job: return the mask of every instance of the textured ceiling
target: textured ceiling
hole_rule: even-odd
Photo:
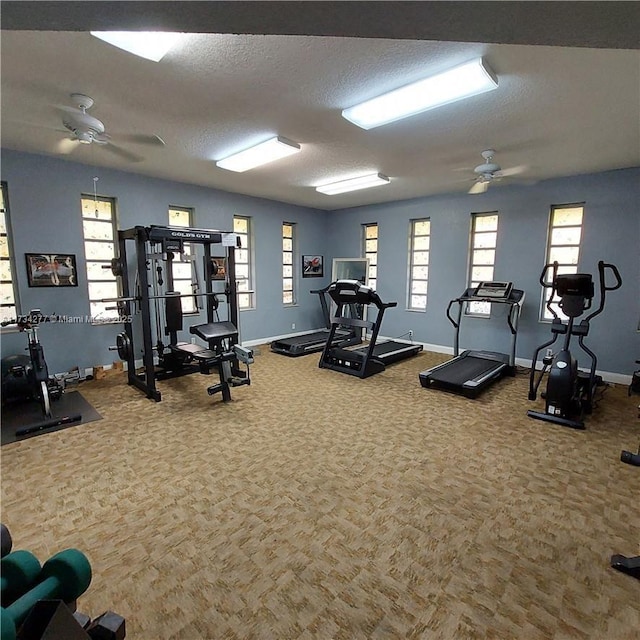
[[[56,155],[62,138],[61,115],[54,105],[69,104],[69,93],[83,92],[96,99],[90,114],[100,119],[120,146],[145,158],[133,163],[97,145],[79,146],[67,157],[72,160],[323,209],[334,209],[470,189],[474,166],[482,162],[480,152],[488,146],[497,150],[496,160],[503,168],[526,167],[521,174],[494,186],[640,165],[640,52],[636,49],[603,48],[600,35],[598,48],[352,37],[200,33],[190,35],[158,64],[137,58],[97,40],[84,31],[22,31],[9,14],[10,30],[6,30],[7,14],[3,2],[2,63],[2,147]],[[369,131],[362,130],[341,117],[342,108],[482,54],[500,78],[497,90]],[[217,168],[213,161],[274,135],[282,135],[302,145],[300,153],[241,175]],[[336,196],[318,194],[313,186],[376,170],[392,178],[390,185]],[[167,142],[165,147],[144,146],[118,138],[118,134],[157,134]],[[75,5],[113,5],[100,2]]]

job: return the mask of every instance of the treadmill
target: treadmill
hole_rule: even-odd
[[[322,289],[311,290],[310,293],[319,295],[323,316],[325,321],[326,329],[311,332],[296,336],[288,337],[273,341],[270,345],[271,351],[291,357],[298,357],[323,350],[331,331],[330,315],[326,297],[330,285]],[[331,345],[337,347],[343,347],[360,344],[362,340],[361,335],[362,331],[354,327],[338,326],[332,338]],[[353,304],[349,310],[352,317],[359,317],[357,308]]]
[[[382,362],[385,366],[405,359],[416,355],[423,350],[423,345],[404,342],[393,340],[389,340],[382,342],[376,342],[373,348],[372,357]],[[364,346],[350,351],[357,354],[363,354],[367,351],[368,347]]]
[[[377,338],[382,322],[384,310],[397,306],[397,302],[384,303],[372,288],[356,280],[337,280],[329,285],[328,292],[337,307],[335,316],[332,320],[332,333],[342,324],[371,330],[371,338],[368,345],[355,349],[348,349],[332,346],[329,342],[325,345],[318,367],[331,369],[363,378],[382,372],[387,365],[417,354],[423,349],[422,345],[389,340],[385,342],[377,343]],[[359,318],[353,319],[344,316],[344,307],[349,304],[364,305],[374,305],[378,310],[374,321],[363,320]]]
[[[462,395],[468,398],[475,398],[494,382],[507,375],[516,375],[515,356],[518,322],[525,295],[523,290],[513,288],[511,282],[481,282],[478,286],[466,289],[462,296],[450,301],[446,314],[455,329],[454,346],[454,358],[444,363],[423,371],[419,375],[420,382],[423,387],[438,389]],[[511,335],[511,348],[509,354],[489,351],[466,350],[459,354],[459,337],[461,321],[465,304],[478,301],[508,305],[507,322]],[[455,320],[451,315],[451,307],[457,303],[459,308]]]

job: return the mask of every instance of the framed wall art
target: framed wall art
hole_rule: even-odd
[[[302,255],[302,274],[303,278],[314,277],[323,277],[323,256],[313,255]]]
[[[76,259],[75,255],[71,254],[57,253],[53,254],[35,253],[25,253],[27,271],[28,287],[72,287],[78,285]]]

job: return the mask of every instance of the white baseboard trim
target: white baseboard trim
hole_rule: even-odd
[[[379,336],[378,341],[391,340],[396,340],[410,344],[421,344],[425,351],[449,355],[453,355],[453,348],[448,346],[396,338],[384,336]],[[321,328],[317,329],[286,334],[265,338],[261,338],[241,342],[242,346],[251,347],[268,344],[276,340],[304,335],[311,332],[324,330]],[[632,375],[620,374],[619,373],[597,370],[596,373],[601,376],[604,381],[610,383],[628,386],[632,380]],[[523,358],[516,358],[516,365],[526,368],[531,368],[532,360]],[[93,368],[88,367],[84,369],[85,375],[93,375]],[[106,370],[112,369],[113,363],[100,365]],[[136,360],[136,368],[143,367],[143,360]],[[536,370],[542,369],[542,364],[539,360],[536,364]],[[124,370],[127,371],[127,363],[124,361]],[[460,348],[461,353],[466,349]]]
[[[627,386],[631,383],[632,375],[621,374],[613,372],[604,371],[600,370],[596,370],[596,374],[601,376],[604,381],[615,384],[619,384]],[[427,343],[418,343],[423,345],[424,350],[432,352],[453,355],[453,348],[444,346]],[[531,368],[533,360],[516,357],[516,365],[527,368]],[[536,369],[539,370],[542,368],[542,361],[536,362]],[[465,351],[461,347],[460,352]]]

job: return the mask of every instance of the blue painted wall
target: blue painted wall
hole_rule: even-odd
[[[285,334],[313,329],[323,325],[318,300],[307,291],[328,284],[332,257],[358,257],[361,253],[361,223],[379,223],[378,290],[383,300],[398,300],[398,307],[387,312],[381,334],[396,337],[412,329],[417,341],[448,347],[453,345],[453,330],[444,313],[450,299],[460,294],[466,286],[470,212],[498,211],[500,215],[495,278],[509,280],[527,292],[516,350],[518,357],[530,359],[536,346],[550,335],[548,324],[538,322],[540,294],[538,279],[544,260],[549,209],[552,204],[586,202],[580,270],[594,273],[599,259],[617,264],[625,281],[622,289],[611,294],[604,313],[594,320],[588,342],[599,357],[599,369],[628,375],[640,353],[640,335],[637,331],[640,313],[640,168],[540,182],[534,185],[496,186],[483,195],[452,194],[331,212],[326,212],[108,169],[101,169],[51,157],[2,150],[2,177],[8,184],[21,306],[66,315],[86,315],[89,311],[84,277],[84,257],[80,212],[80,193],[92,193],[94,176],[99,175],[98,194],[117,198],[120,227],[166,223],[169,205],[194,207],[196,226],[230,230],[234,213],[253,217],[257,308],[240,313],[243,341],[261,340]],[[107,350],[120,326],[59,325],[44,326],[41,335],[52,371],[63,371],[74,365],[87,367],[110,362],[114,357]],[[411,218],[431,218],[430,280],[426,312],[406,311],[408,230]],[[286,309],[281,302],[281,222],[298,222],[297,254],[320,254],[325,256],[325,278],[302,279],[298,268],[299,305]],[[71,289],[31,289],[26,286],[24,252],[59,251],[77,254],[81,285]],[[461,336],[461,347],[507,351],[510,338],[501,312],[496,318],[467,318]],[[24,335],[2,334],[2,355],[23,352]]]
[[[482,195],[448,195],[342,210],[329,219],[328,242],[334,254],[350,255],[360,250],[362,224],[377,222],[379,229],[377,289],[383,300],[398,300],[398,307],[387,312],[381,333],[390,337],[403,335],[411,328],[417,341],[453,347],[453,327],[446,319],[445,312],[448,302],[462,293],[466,286],[471,212],[499,212],[499,224],[495,279],[511,281],[526,293],[517,345],[517,356],[531,360],[535,347],[550,337],[549,325],[538,321],[541,295],[538,279],[544,263],[550,205],[585,202],[585,212],[579,270],[596,274],[598,260],[617,264],[623,279],[623,288],[610,294],[604,312],[593,321],[587,344],[597,353],[599,370],[628,374],[634,369],[634,359],[640,358],[640,335],[637,331],[640,315],[640,170],[636,168],[539,182],[534,185],[495,186]],[[430,277],[426,312],[407,311],[407,254],[410,219],[431,218]],[[510,345],[504,310],[496,306],[493,318],[464,318],[461,330],[461,347],[508,351]]]
[[[327,255],[326,230],[328,216],[326,212],[123,172],[93,167],[55,158],[2,149],[2,177],[8,188],[21,311],[39,308],[45,313],[73,316],[89,315],[79,195],[93,192],[93,176],[99,176],[98,194],[116,198],[120,229],[138,225],[167,224],[169,205],[191,207],[195,209],[195,226],[232,231],[234,214],[250,216],[253,222],[255,269],[256,309],[241,312],[242,339],[248,341],[292,332],[292,323],[296,323],[296,331],[310,330],[323,325],[318,297],[309,295],[309,290],[318,286],[320,279],[302,279],[297,265],[299,300],[295,307],[283,307],[282,302],[281,226],[283,221],[297,223],[299,253]],[[87,367],[111,362],[115,357],[108,349],[122,325],[94,326],[87,324],[45,324],[40,331],[50,371],[65,371],[74,366]],[[75,288],[27,288],[24,254],[30,252],[66,252],[75,254],[78,260],[79,286]],[[24,335],[2,333],[2,356],[22,352],[26,339]],[[202,316],[198,319],[188,318],[187,325],[207,320]],[[188,341],[190,336],[185,333],[181,338]]]

